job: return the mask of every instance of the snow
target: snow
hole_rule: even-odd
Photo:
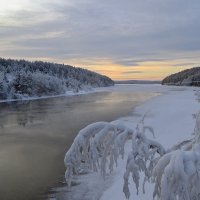
[[[19,99],[10,99],[0,100],[0,103],[9,102],[25,101],[34,100],[42,99],[53,98],[62,97],[73,96],[84,95],[100,92],[109,91],[104,87],[101,87],[97,88],[85,88],[85,90],[79,90],[78,92],[68,91],[67,90],[64,94],[45,96],[46,95],[42,96],[38,97],[40,96],[27,97],[29,96],[25,97],[24,95]]]
[[[114,85],[114,83],[111,79],[107,77],[90,71],[85,69],[77,68],[68,65],[64,65],[52,63],[43,62],[39,61],[34,62],[30,62],[23,60],[0,59],[0,100],[11,99],[27,99],[30,97],[43,96],[47,96],[64,94],[69,91],[75,93],[81,90],[86,91],[91,88],[110,86]]]
[[[141,117],[146,113],[145,124],[150,125],[154,130],[156,136],[156,140],[162,144],[166,149],[171,147],[175,144],[184,140],[190,139],[194,129],[195,125],[195,121],[192,115],[199,111],[199,104],[196,98],[195,93],[198,88],[186,87],[152,86],[141,86],[142,89],[149,91],[151,87],[152,91],[163,92],[163,95],[157,97],[150,100],[142,105],[138,107],[134,110],[133,115],[125,118],[118,119],[118,121],[124,122],[127,126],[132,127],[136,124]],[[112,186],[104,192],[100,200],[106,200],[111,199],[120,200],[125,198],[124,194],[122,190],[123,186],[123,175],[125,171],[126,162],[121,160],[119,168],[115,169],[115,177]],[[137,196],[135,187],[131,180],[130,182],[132,189],[130,199],[139,200],[146,200],[153,199],[153,185],[149,184],[145,186],[146,190],[144,195],[141,190]],[[130,143],[129,146],[126,146],[126,152],[130,152]]]
[[[149,127],[153,127],[157,141],[163,145],[165,149],[169,149],[174,145],[185,140],[191,139],[193,131],[194,133],[195,121],[192,115],[199,111],[199,104],[197,100],[196,92],[200,89],[192,87],[163,86],[158,85],[118,85],[114,87],[104,88],[103,91],[108,91],[151,92],[163,94],[153,98],[134,109],[134,110],[131,116],[118,119],[112,122],[112,124],[121,124],[131,129],[135,129],[138,123],[145,114],[145,125]],[[93,173],[79,177],[79,181],[83,183],[76,187],[72,187],[71,192],[61,189],[62,193],[62,198],[55,198],[58,199],[72,199],[76,200],[81,199],[90,199],[92,200],[97,199],[104,200],[113,199],[118,200],[125,199],[125,196],[123,192],[123,187],[124,181],[123,177],[126,170],[126,162],[128,154],[131,150],[131,140],[125,146],[125,156],[124,160],[118,159],[118,167],[108,176],[106,176],[104,183],[100,174]],[[142,193],[142,183],[143,175],[141,175],[140,180],[139,195],[137,195],[136,188],[132,180],[129,180],[130,184],[129,186],[130,190],[130,199],[139,200],[146,200],[153,199],[153,195],[154,185],[147,183],[145,187],[145,194]],[[147,138],[151,138],[150,133]],[[83,184],[89,182],[89,184]],[[82,185],[84,185],[84,190]],[[69,197],[69,192],[71,196]]]

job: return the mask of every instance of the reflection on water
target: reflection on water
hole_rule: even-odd
[[[107,92],[105,93],[100,93],[69,97],[63,97],[47,99],[43,99],[20,103],[0,104],[0,199],[5,200],[39,200],[44,198],[44,195],[50,187],[55,186],[63,176],[65,171],[63,161],[64,155],[71,144],[78,131],[90,123],[102,120],[110,121],[119,117],[127,115],[134,106],[155,95],[156,94],[148,94],[136,93],[132,94],[123,92]]]

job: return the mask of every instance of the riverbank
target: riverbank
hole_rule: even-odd
[[[153,127],[157,139],[166,149],[171,147],[179,142],[190,138],[194,128],[195,120],[192,115],[198,112],[200,107],[195,94],[200,88],[186,87],[179,87],[155,85],[133,85],[132,87],[128,87],[124,90],[131,92],[136,91],[161,93],[162,95],[155,97],[135,108],[131,116],[121,118],[115,121],[125,124],[129,127],[134,128],[143,115],[146,114],[145,120],[145,124]],[[114,171],[114,173],[108,176],[105,181],[104,181],[100,175],[94,173],[77,178],[79,181],[79,186],[72,187],[71,193],[65,188],[60,188],[58,193],[61,197],[56,197],[57,200],[71,199],[75,200],[84,199],[89,199],[94,200],[98,199],[103,200],[113,199],[118,200],[125,199],[122,189],[123,189],[123,175],[125,171],[126,162],[126,158],[123,160],[119,160],[119,165]],[[152,185],[148,184],[146,186],[146,193],[144,196],[141,190],[138,196],[136,193],[135,187],[130,179],[131,188],[132,187],[130,199],[143,200],[152,199]],[[130,150],[131,146],[129,141],[126,146],[126,157]],[[118,86],[118,88],[113,88],[114,90],[124,86]],[[85,192],[82,192],[83,188]]]
[[[104,87],[101,87],[97,88],[92,88],[85,90],[81,90],[77,92],[69,91],[65,92],[67,93],[57,95],[43,96],[25,97],[20,98],[22,99],[10,99],[0,100],[0,103],[13,102],[30,101],[34,100],[45,99],[61,97],[66,97],[73,96],[84,95],[100,92],[102,92],[106,90]]]

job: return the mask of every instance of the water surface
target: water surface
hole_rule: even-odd
[[[64,155],[72,143],[74,138],[80,129],[93,122],[100,121],[110,121],[120,117],[125,116],[131,113],[134,107],[155,95],[150,93],[105,92],[92,94],[68,97],[63,97],[44,99],[18,103],[12,103],[8,104],[4,103],[0,103],[0,200],[40,200],[45,198],[45,194],[51,187],[56,186],[63,177],[65,169],[63,163]]]

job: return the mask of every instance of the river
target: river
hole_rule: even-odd
[[[65,153],[69,148],[79,130],[83,128],[90,123],[98,121],[111,121],[120,117],[129,115],[133,111],[134,107],[154,96],[154,93],[141,92],[135,93],[120,91],[113,92],[103,92],[84,95],[80,95],[68,97],[60,97],[11,103],[1,103],[0,106],[0,200],[38,200],[45,199],[49,189],[57,185],[63,178],[65,170],[63,161]]]

